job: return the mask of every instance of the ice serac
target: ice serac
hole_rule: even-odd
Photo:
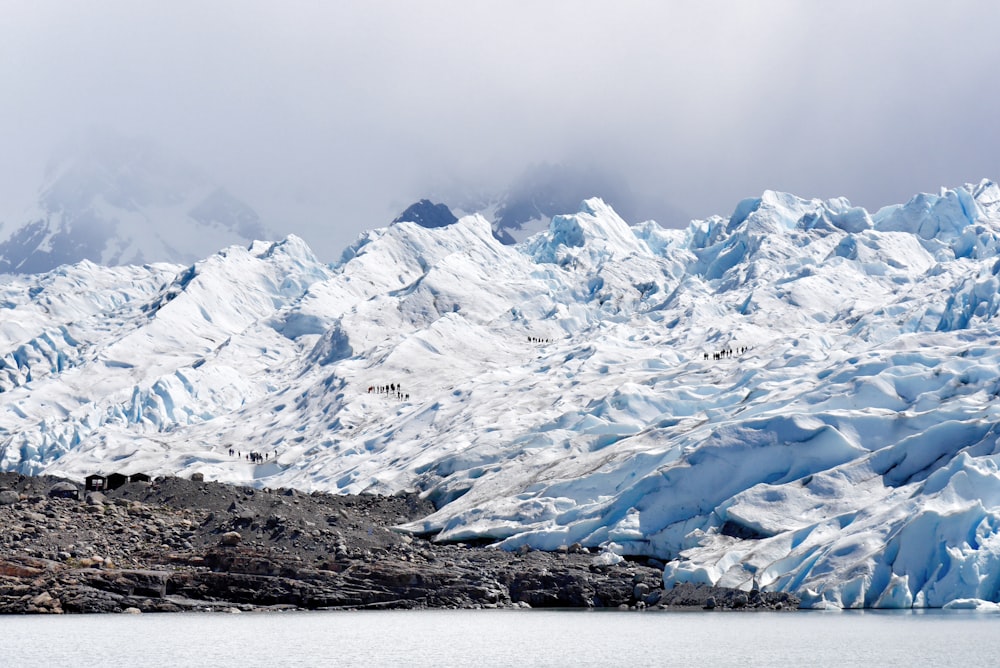
[[[95,470],[179,474],[261,486],[388,494],[413,489],[435,502],[435,513],[400,528],[442,541],[494,542],[500,549],[583,545],[600,553],[601,564],[628,555],[663,560],[665,584],[696,582],[796,592],[808,607],[940,607],[986,609],[1000,605],[1000,325],[999,188],[984,182],[946,190],[871,214],[843,199],[816,200],[770,191],[738,204],[732,212],[670,231],[650,221],[631,227],[600,199],[552,216],[546,228],[514,246],[499,243],[489,221],[473,214],[437,228],[404,221],[364,233],[331,266],[318,261],[299,238],[232,246],[193,263],[106,267],[84,261],[41,274],[0,278],[0,467],[80,477]],[[246,461],[247,450],[270,454],[264,465]],[[207,210],[234,215],[224,198]]]
[[[602,200],[595,198],[584,201],[581,210],[576,214],[554,216],[548,229],[536,235],[526,243],[528,250],[539,263],[578,263],[581,258],[586,258],[589,265],[620,258],[639,253],[649,254],[649,250],[630,227]]]

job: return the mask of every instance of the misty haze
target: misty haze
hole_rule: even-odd
[[[425,198],[465,213],[499,206],[511,190],[536,188],[537,169],[565,214],[587,197],[602,196],[632,224],[652,219],[668,229],[733,211],[737,202],[770,189],[812,198],[844,197],[870,211],[928,192],[996,177],[997,133],[991,132],[998,96],[989,86],[1000,48],[992,37],[1000,6],[960,2],[942,25],[939,4],[923,1],[817,7],[785,1],[708,5],[576,2],[479,6],[447,1],[412,3],[386,1],[322,7],[217,2],[201,7],[145,6],[113,1],[94,8],[59,2],[42,6],[17,0],[6,4],[0,32],[0,146],[0,242],[40,234],[23,228],[48,218],[42,198],[52,179],[45,171],[66,144],[89,135],[151,143],[253,212],[276,239],[294,233],[330,262],[363,231],[387,225],[411,204]],[[145,262],[211,253],[210,240],[241,244],[244,237],[192,228],[184,210],[171,225],[156,208],[142,224],[148,238],[159,236]],[[127,261],[138,256],[122,244],[97,250],[92,234],[63,250],[51,231],[55,254]],[[126,219],[120,209],[96,213],[99,237],[110,218]],[[83,199],[98,197],[107,184],[81,183]],[[136,180],[135,187],[184,186]]]

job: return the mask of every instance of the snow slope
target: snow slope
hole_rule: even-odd
[[[576,214],[554,216],[547,229],[512,247],[498,242],[487,220],[474,215],[433,230],[406,221],[363,234],[333,266],[318,262],[300,239],[231,247],[191,266],[101,267],[87,262],[0,283],[0,469],[82,476],[93,471],[169,473],[266,486],[378,493],[417,489],[434,500],[438,511],[405,529],[449,541],[492,540],[502,546],[553,549],[576,542],[605,552],[661,558],[666,585],[686,581],[793,591],[811,607],[901,607],[1000,602],[1000,480],[996,397],[1000,389],[1000,187],[985,181],[870,213],[843,200],[804,200],[774,191],[738,204],[732,216],[693,222],[687,230],[666,230],[653,223],[630,227],[599,199],[587,200]],[[260,465],[245,460],[249,450],[268,456]]]

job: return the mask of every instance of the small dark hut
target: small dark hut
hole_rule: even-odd
[[[135,473],[129,476],[129,483],[140,482],[144,482],[148,483],[151,479],[149,475],[142,473]]]
[[[107,479],[105,476],[98,474],[92,474],[85,477],[85,491],[94,491],[101,492],[106,489]]]
[[[106,490],[112,490],[116,489],[127,483],[129,480],[128,476],[120,473],[112,473],[107,476],[106,481]]]

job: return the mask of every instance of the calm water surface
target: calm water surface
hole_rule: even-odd
[[[996,665],[1000,658],[1000,614],[965,612],[842,612],[750,613],[545,611],[396,611],[388,612],[199,613],[98,616],[0,617],[0,665],[21,668],[92,665],[197,667],[390,666],[606,666],[633,665],[706,666],[959,666]]]

